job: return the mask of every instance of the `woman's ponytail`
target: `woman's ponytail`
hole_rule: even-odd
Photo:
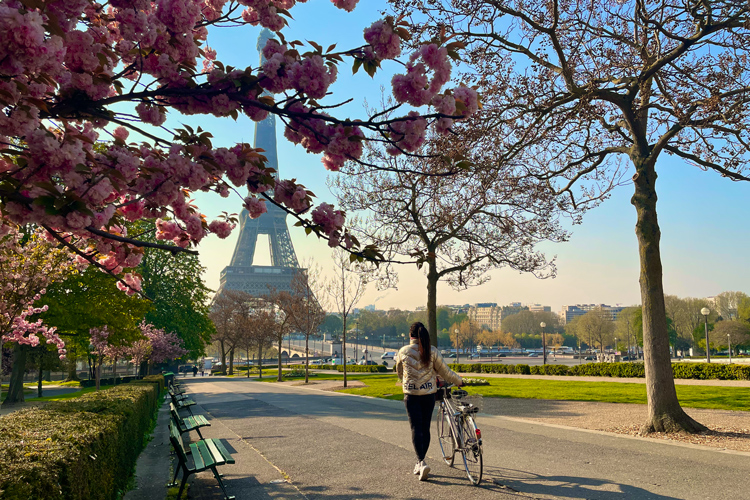
[[[419,353],[419,358],[424,366],[429,366],[431,359],[431,349],[429,332],[421,322],[416,322],[410,326],[410,337],[418,339]]]

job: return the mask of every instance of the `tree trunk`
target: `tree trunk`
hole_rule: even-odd
[[[224,341],[220,341],[221,357],[222,361],[221,368],[221,372],[222,376],[227,374],[226,363],[226,351]]]
[[[258,361],[259,379],[262,379],[262,343],[259,342],[258,349]]]
[[[26,366],[27,351],[25,347],[14,343],[13,352],[11,377],[10,379],[8,393],[3,405],[4,406],[25,401],[24,396],[23,377]]]
[[[437,284],[439,279],[434,250],[428,248],[428,262],[427,285],[427,299],[428,321],[427,327],[430,335],[430,343],[437,348]]]
[[[346,388],[347,386],[347,370],[346,359],[347,361],[346,352],[346,314],[343,314],[343,324],[342,347],[342,352],[341,354],[343,366],[343,387]]]
[[[235,351],[233,346],[229,351],[229,369],[228,373],[229,375],[233,375],[234,361],[234,355]],[[227,374],[225,368],[224,372],[226,372],[223,374]]]
[[[659,245],[660,241],[660,230],[658,225],[656,206],[657,198],[655,186],[656,174],[653,162],[639,161],[635,160],[636,172],[634,177],[635,193],[631,200],[637,212],[636,234],[638,239],[640,262],[640,285],[642,301],[644,358],[648,405],[648,419],[641,429],[642,434],[653,432],[675,432],[684,431],[692,433],[707,430],[704,426],[694,420],[683,411],[677,399],[671,363],[662,278],[662,268]]]
[[[305,332],[305,384],[309,383],[309,334]]]
[[[43,388],[42,390],[43,383],[42,385],[43,377],[43,364],[42,359],[43,353],[40,357],[38,370],[37,391],[37,397],[41,398],[42,396]]]
[[[281,382],[283,378],[282,375],[282,352],[283,340],[283,336],[280,335],[278,338],[278,373],[277,382]],[[288,356],[289,358],[289,354],[288,352]]]

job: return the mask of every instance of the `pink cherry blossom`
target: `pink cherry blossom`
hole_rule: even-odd
[[[244,201],[244,207],[248,212],[251,219],[259,218],[262,214],[267,212],[266,204],[264,200],[254,197],[247,197]]]
[[[230,235],[234,225],[227,222],[227,221],[215,220],[209,224],[208,228],[211,232],[215,234],[221,239],[225,239]]]
[[[387,19],[377,21],[364,30],[364,37],[367,42],[372,48],[376,57],[380,59],[393,59],[397,57],[401,54],[401,38],[395,33],[393,23]]]

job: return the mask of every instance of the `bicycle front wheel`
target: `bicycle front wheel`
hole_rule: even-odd
[[[455,441],[450,420],[450,415],[445,411],[445,407],[441,405],[438,412],[437,419],[437,433],[443,460],[447,465],[452,466],[454,462],[455,451]]]
[[[479,440],[476,425],[472,416],[466,415],[461,419],[460,430],[462,437],[462,446],[461,451],[466,472],[472,484],[477,485],[481,482],[483,470],[482,447]]]

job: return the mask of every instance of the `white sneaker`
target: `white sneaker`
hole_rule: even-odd
[[[422,462],[417,462],[414,468],[413,473],[415,475],[419,474],[420,470],[422,466]]]
[[[429,476],[430,468],[423,460],[419,471],[419,481],[423,481],[427,480]]]

